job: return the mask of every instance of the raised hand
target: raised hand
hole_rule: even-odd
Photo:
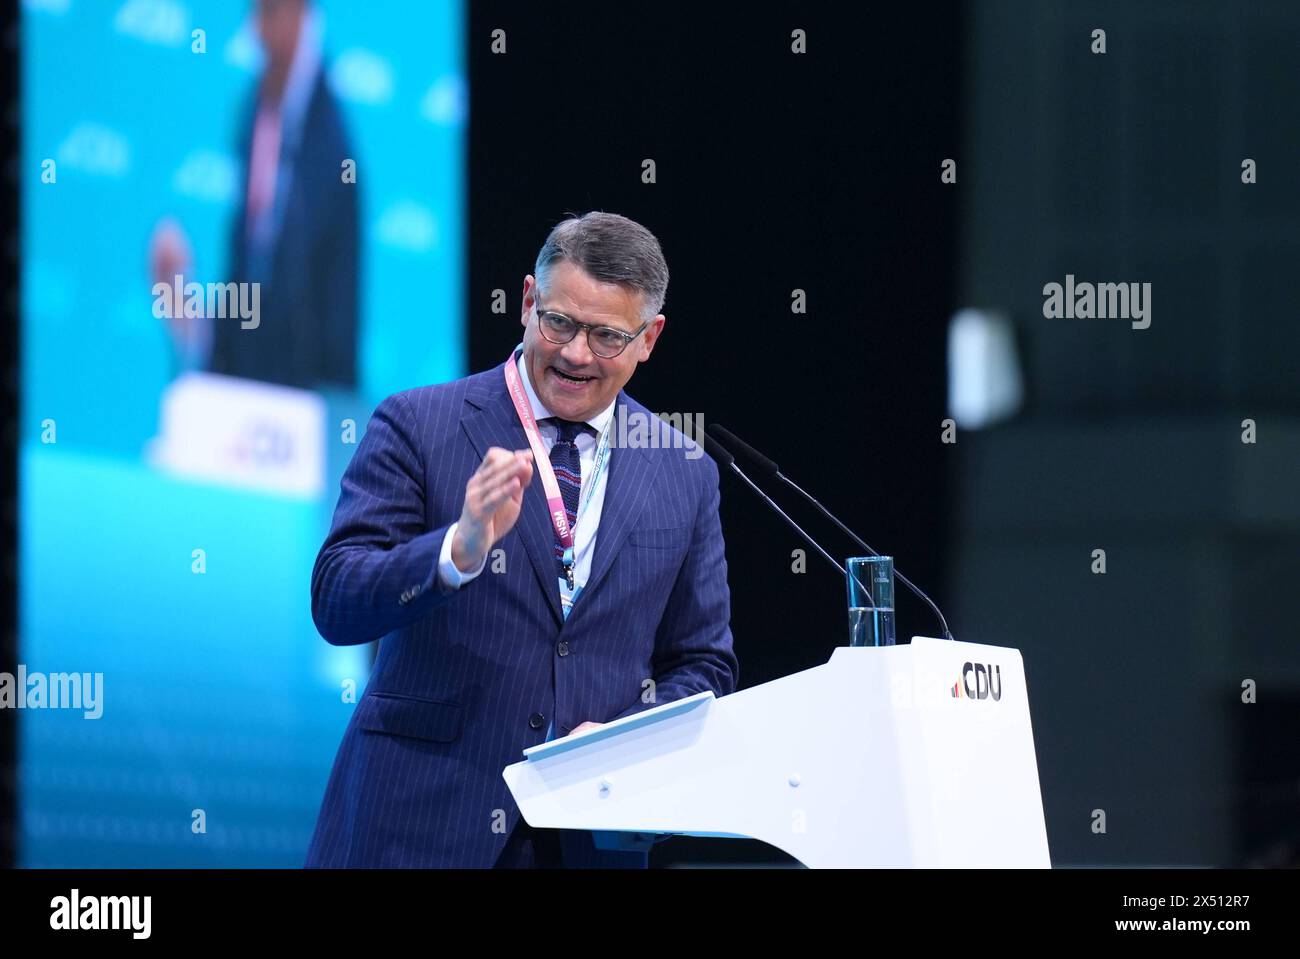
[[[513,451],[493,446],[487,452],[481,464],[467,482],[463,509],[452,543],[451,558],[460,571],[469,572],[479,566],[493,546],[512,529],[520,514],[523,492],[531,481],[533,473],[533,452],[529,449]]]

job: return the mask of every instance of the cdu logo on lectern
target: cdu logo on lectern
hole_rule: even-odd
[[[999,701],[1001,696],[1001,685],[1000,666],[966,662],[962,669],[961,679],[952,686],[951,697],[985,700],[990,698],[995,701]],[[971,680],[974,676],[974,687]]]

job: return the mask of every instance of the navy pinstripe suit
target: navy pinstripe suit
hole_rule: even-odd
[[[699,450],[627,447],[611,449],[604,505],[588,584],[566,621],[561,614],[553,552],[554,535],[537,475],[525,492],[517,525],[494,547],[504,550],[505,570],[495,573],[493,559],[478,578],[454,591],[443,585],[435,568],[447,528],[459,518],[466,482],[490,447],[526,448],[527,441],[504,384],[503,366],[459,380],[396,394],[380,403],[343,479],[333,524],[312,571],[312,611],[320,635],[333,644],[357,644],[383,637],[371,679],[347,727],[333,767],[306,860],[309,866],[488,867],[496,861],[520,816],[500,773],[529,746],[542,742],[549,721],[561,736],[585,720],[603,722],[709,689],[722,696],[735,690],[739,668],[733,651],[716,464]],[[565,865],[645,865],[647,854],[599,852],[587,832],[561,831]],[[615,416],[649,415],[647,409],[620,391]],[[655,703],[640,702],[646,679],[655,681]]]

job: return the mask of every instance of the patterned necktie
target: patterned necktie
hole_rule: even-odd
[[[578,434],[591,429],[587,424],[551,417],[546,420],[558,426],[558,435],[550,451],[549,457],[563,500],[571,531],[576,523],[581,485],[581,469],[579,452],[575,441]],[[555,555],[559,577],[564,578],[563,557],[563,547],[556,538]]]

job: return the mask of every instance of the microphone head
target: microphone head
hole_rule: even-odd
[[[776,463],[745,443],[728,430],[715,422],[707,426],[707,432],[713,434],[716,439],[733,451],[751,461],[760,475],[776,475],[780,470]]]
[[[722,467],[730,467],[734,461],[734,457],[716,440],[706,432],[702,435],[705,449],[709,456],[714,459],[717,464]]]

